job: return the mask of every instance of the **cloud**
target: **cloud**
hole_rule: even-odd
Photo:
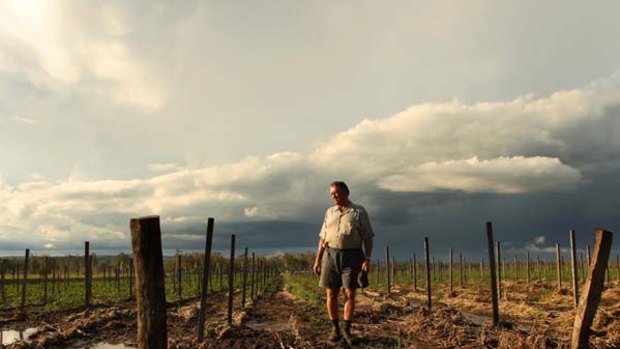
[[[544,244],[546,240],[545,236],[538,236],[534,239],[534,243],[537,245],[542,245]]]
[[[321,143],[310,155],[310,161],[332,173],[348,173],[361,180],[411,174],[421,171],[430,176],[434,170],[441,175],[447,171],[454,175],[457,166],[471,171],[484,168],[497,171],[501,165],[511,161],[510,167],[518,171],[517,175],[529,177],[520,183],[535,182],[558,169],[566,188],[574,187],[579,178],[579,172],[586,164],[611,159],[620,155],[620,141],[617,136],[620,129],[620,72],[608,78],[596,81],[581,89],[559,91],[546,98],[536,98],[531,95],[519,97],[511,101],[468,104],[456,101],[415,105],[387,119],[367,120]],[[509,173],[504,173],[501,177],[486,181],[489,191],[498,191],[492,184],[498,180],[508,180]],[[544,165],[543,173],[534,172],[533,163]],[[382,180],[383,186],[388,181],[395,181],[394,177]],[[472,157],[480,161],[475,165],[471,164]],[[462,180],[468,181],[465,172]]]
[[[580,171],[563,164],[556,158],[535,157],[527,158],[519,156],[510,158],[504,157],[481,161],[476,157],[465,160],[456,160],[440,163],[434,162],[424,163],[417,167],[411,167],[404,172],[379,179],[378,187],[394,191],[424,192],[442,190],[451,190],[480,193],[485,192],[509,194],[550,191],[562,191],[575,188],[581,178]]]
[[[0,71],[23,78],[37,88],[59,94],[66,94],[72,91],[88,91],[91,98],[95,98],[102,93],[119,105],[135,107],[147,112],[157,110],[163,107],[167,101],[167,86],[159,68],[145,56],[130,46],[126,36],[131,30],[126,12],[130,10],[130,6],[124,7],[117,3],[107,3],[101,7],[86,7],[73,2],[59,4],[55,1],[38,2],[11,0],[0,4],[3,19],[0,23],[0,43],[3,47],[3,51],[0,55]],[[97,25],[102,22],[106,30],[101,31]],[[82,83],[94,78],[94,84]]]
[[[183,169],[184,168],[175,163],[155,163],[153,164],[149,164],[148,167],[149,171],[154,172],[162,172],[175,171],[179,171]]]
[[[36,120],[29,118],[17,115],[8,116],[4,116],[0,114],[0,125],[3,124],[7,124],[12,123],[19,124],[34,125],[38,123]]]
[[[257,206],[253,206],[251,207],[246,207],[244,210],[245,216],[250,217],[255,217],[259,215],[259,209]]]
[[[469,105],[456,101],[415,105],[396,115],[382,119],[364,121],[319,143],[308,154],[286,151],[264,156],[249,156],[234,162],[200,168],[187,168],[171,163],[155,163],[148,167],[152,170],[173,172],[142,179],[84,181],[73,178],[63,181],[49,181],[42,178],[13,186],[0,179],[0,239],[7,239],[17,231],[32,231],[34,238],[61,248],[81,237],[96,239],[102,244],[127,243],[127,223],[131,217],[153,214],[161,215],[163,225],[174,241],[181,242],[194,232],[191,227],[201,224],[208,215],[226,223],[225,227],[246,229],[259,223],[271,233],[274,244],[302,240],[295,234],[298,229],[311,230],[320,223],[322,212],[329,203],[326,185],[334,179],[343,179],[349,182],[355,200],[360,199],[376,212],[375,222],[392,222],[383,226],[386,231],[404,229],[401,225],[414,223],[425,228],[446,220],[444,211],[463,215],[473,212],[469,207],[486,207],[481,214],[497,213],[507,220],[514,219],[507,213],[530,208],[529,217],[539,213],[526,199],[551,197],[558,212],[570,212],[558,204],[591,189],[599,176],[591,169],[608,162],[606,174],[616,179],[619,168],[613,166],[620,153],[620,74],[615,74],[608,79],[597,81],[581,89],[559,91],[548,97],[523,96],[507,102],[480,103]],[[528,249],[548,253],[550,247],[544,247],[545,237],[533,236]],[[494,200],[504,200],[499,206]]]

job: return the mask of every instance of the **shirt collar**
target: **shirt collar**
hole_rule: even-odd
[[[350,202],[350,203],[346,210],[341,213],[346,213],[351,212],[354,208],[355,204],[352,202]],[[332,211],[335,212],[341,212],[338,205],[334,205],[332,208]]]

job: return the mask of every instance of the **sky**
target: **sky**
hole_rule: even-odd
[[[380,256],[386,244],[400,259],[422,254],[423,237],[429,237],[431,253],[445,259],[450,247],[472,259],[486,253],[486,221],[493,221],[495,237],[509,254],[550,256],[558,242],[567,253],[569,229],[575,229],[580,252],[592,241],[596,227],[618,232],[620,197],[620,41],[619,2],[609,1],[377,1],[76,1],[0,0],[0,255],[18,255],[28,247],[35,255],[80,253],[86,240],[97,254],[113,254],[130,250],[129,219],[149,215],[160,215],[164,252],[203,250],[207,216],[215,218],[214,249],[225,251],[234,232],[238,246],[266,254],[314,250],[325,211],[332,204],[327,187],[333,180],[344,180],[350,187],[352,201],[366,207],[375,231],[375,254]]]

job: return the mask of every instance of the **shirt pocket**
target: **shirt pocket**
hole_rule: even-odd
[[[360,238],[360,227],[358,222],[354,215],[347,215],[343,217],[341,225],[341,229],[340,234],[359,241]]]
[[[338,232],[339,220],[340,219],[336,216],[331,216],[326,219],[326,233],[329,235],[333,234]]]

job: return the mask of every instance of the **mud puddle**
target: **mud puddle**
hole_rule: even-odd
[[[16,330],[2,329],[0,332],[0,344],[5,345],[11,344],[17,341],[21,341],[29,339],[33,335],[40,330],[36,328],[27,328],[23,330]]]

